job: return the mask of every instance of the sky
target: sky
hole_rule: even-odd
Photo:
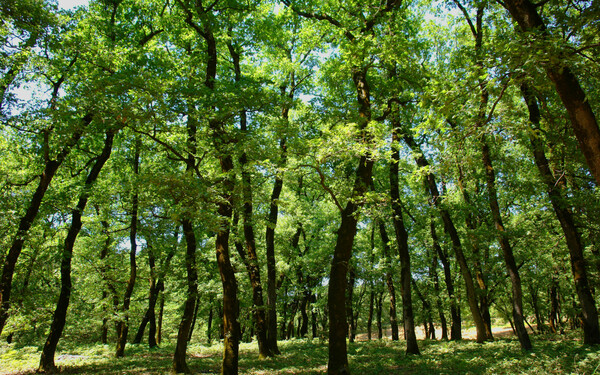
[[[58,0],[58,4],[59,8],[65,9],[69,9],[82,5],[87,5],[89,1],[87,0]]]

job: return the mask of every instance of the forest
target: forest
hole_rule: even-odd
[[[600,132],[596,115],[600,112],[600,2],[589,0],[202,0],[91,0],[85,5],[65,10],[53,0],[3,0],[0,7],[0,373],[213,373],[230,374],[329,373],[596,373],[600,365],[600,333],[596,289],[600,284]]]

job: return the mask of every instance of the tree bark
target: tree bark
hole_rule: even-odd
[[[191,373],[186,361],[186,354],[188,341],[194,313],[194,309],[198,295],[196,257],[197,243],[196,236],[194,231],[193,224],[189,218],[186,218],[181,221],[184,236],[186,240],[186,254],[185,258],[187,275],[187,296],[181,321],[179,325],[175,351],[173,359],[173,371],[176,373]]]
[[[584,343],[589,345],[600,344],[600,328],[598,320],[598,314],[588,279],[581,237],[566,199],[561,192],[561,185],[552,172],[545,154],[544,146],[540,138],[536,136],[531,132],[530,139],[536,165],[544,182],[555,214],[560,224],[564,234],[570,257],[571,268],[574,278],[576,291],[581,305],[584,335]],[[536,98],[527,85],[523,82],[521,90],[529,111],[529,120],[533,125],[534,131],[539,129],[540,113]]]
[[[101,154],[97,157],[95,162],[87,177],[82,190],[76,207],[72,212],[72,221],[64,243],[62,254],[61,267],[61,288],[59,297],[53,317],[49,334],[42,350],[38,372],[55,372],[57,369],[54,360],[57,345],[62,335],[66,320],[67,311],[69,304],[72,285],[71,276],[71,261],[73,254],[74,243],[82,227],[82,216],[86,206],[93,187],[97,179],[102,168],[110,156],[116,130],[110,130],[106,132],[106,136]]]
[[[349,274],[347,284],[346,310],[346,314],[348,335],[348,339],[350,343],[354,343],[355,339],[354,311],[353,306],[354,290],[356,278],[356,274],[351,264],[349,267],[348,274]]]

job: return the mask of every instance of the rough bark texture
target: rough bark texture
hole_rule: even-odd
[[[573,216],[565,197],[561,191],[561,185],[555,177],[550,167],[546,157],[542,140],[531,132],[531,141],[535,162],[544,182],[554,211],[563,231],[569,252],[572,271],[575,283],[576,291],[581,305],[584,335],[584,344],[600,344],[600,328],[598,320],[598,313],[588,280],[581,236],[575,224]],[[540,113],[536,98],[526,84],[522,84],[521,89],[529,111],[529,119],[535,129],[539,129]],[[555,320],[551,319],[551,325]]]
[[[113,141],[116,131],[107,131],[103,149],[101,153],[97,158],[88,175],[79,197],[78,203],[72,213],[72,220],[63,246],[61,265],[61,288],[59,297],[53,317],[49,334],[43,347],[38,372],[55,372],[57,369],[54,362],[55,351],[65,325],[67,311],[69,304],[72,285],[71,278],[71,261],[73,254],[73,249],[75,241],[82,227],[82,216],[86,206],[92,188],[99,175],[100,172],[105,163],[109,159],[112,149]]]
[[[562,62],[562,56],[558,56],[557,63],[544,65],[548,76],[554,84],[555,88],[569,115],[571,124],[580,147],[590,169],[598,184],[600,185],[600,130],[593,110],[578,80],[569,67]],[[536,5],[528,0],[507,0],[501,3],[508,10],[523,32],[538,32],[538,39],[545,40],[548,35],[545,24],[538,11]]]

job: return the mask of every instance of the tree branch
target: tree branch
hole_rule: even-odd
[[[312,165],[308,164],[301,164],[297,166],[300,167],[308,167],[313,169],[319,174],[320,178],[320,183],[324,190],[328,192],[329,193],[340,212],[343,212],[343,208],[337,199],[334,193],[325,183],[325,176],[320,168],[317,166]]]

